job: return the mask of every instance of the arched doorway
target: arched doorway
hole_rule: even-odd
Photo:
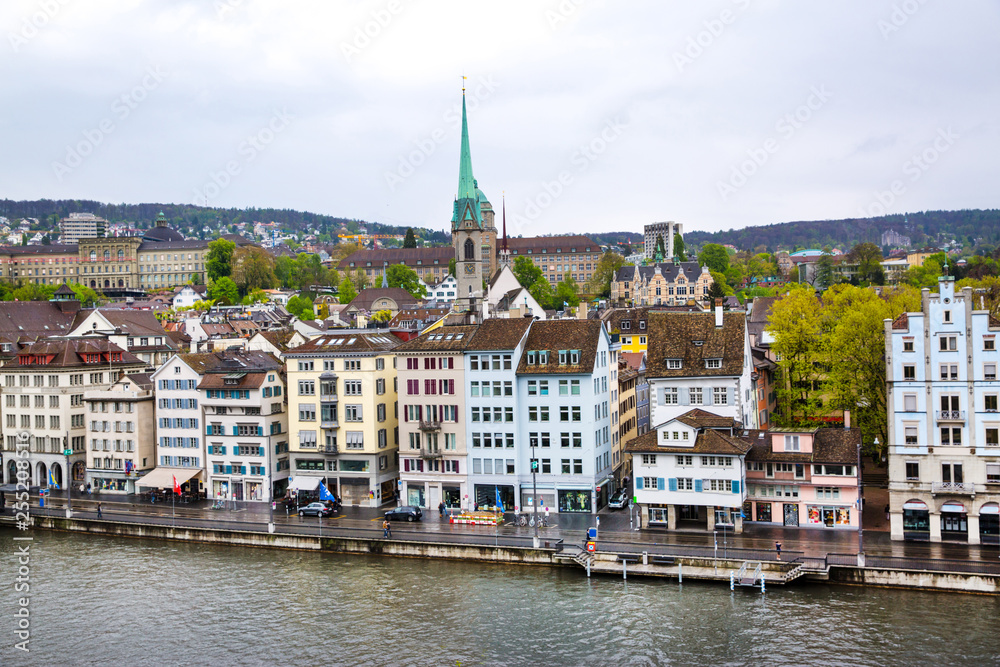
[[[104,282],[104,287],[106,288],[110,288],[111,286],[111,281],[107,279],[105,279]]]
[[[98,286],[96,280],[91,280],[90,283],[90,287],[93,288],[97,288]]]
[[[124,281],[121,279],[119,279],[118,282],[118,287],[124,287]]]
[[[903,503],[903,525],[904,537],[912,539],[927,539],[929,535],[929,509],[927,504],[921,500],[917,499],[911,499]]]
[[[75,483],[82,483],[85,479],[85,463],[82,461],[78,461],[73,463],[72,470],[72,481]]]
[[[7,467],[7,477],[5,483],[9,484],[13,484],[17,482],[17,468],[15,460],[10,460]]]
[[[51,465],[51,475],[54,482],[54,485],[61,489],[64,488],[63,481],[62,466],[56,462]]]
[[[39,486],[47,486],[47,469],[46,465],[42,462],[38,462],[36,466],[36,479]]]

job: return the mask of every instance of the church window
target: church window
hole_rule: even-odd
[[[471,239],[466,239],[464,246],[464,256],[465,260],[475,260],[475,245]]]

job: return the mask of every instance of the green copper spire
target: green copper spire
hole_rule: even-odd
[[[481,227],[481,215],[477,192],[477,186],[473,175],[470,144],[469,139],[465,92],[463,87],[462,106],[462,127],[460,160],[459,181],[452,222],[454,227],[466,226],[465,221],[472,221],[477,227]]]

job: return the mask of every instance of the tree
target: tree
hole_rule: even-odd
[[[673,242],[674,246],[674,254],[679,262],[687,262],[686,246],[680,233],[675,233]]]
[[[405,235],[403,243],[403,248],[417,248],[416,238],[412,228],[408,228]]]
[[[50,301],[58,286],[30,283],[26,283],[12,291],[12,299],[19,301]]]
[[[574,307],[578,305],[580,301],[578,294],[578,285],[569,272],[567,272],[563,280],[558,283],[555,293],[554,305],[558,310],[567,306]]]
[[[734,295],[734,290],[729,284],[725,275],[721,273],[710,271],[713,281],[710,291],[709,296],[714,299]]]
[[[456,270],[456,260],[454,257],[450,257],[448,265],[448,271],[451,276],[457,277]]]
[[[384,323],[389,322],[392,318],[392,314],[390,310],[383,309],[378,311],[371,316],[370,321],[374,323]]]
[[[657,236],[657,240],[654,253],[654,258],[666,258],[666,250],[664,246],[663,236]]]
[[[725,247],[719,244],[709,243],[704,246],[698,257],[700,265],[704,266],[708,266],[711,271],[720,273],[724,273],[729,267],[729,254]]]
[[[294,264],[294,269],[293,273],[295,282],[300,289],[306,291],[313,291],[315,286],[327,284],[328,276],[327,278],[328,271],[322,264],[318,255],[307,253],[299,253],[293,262]]]
[[[294,287],[294,273],[295,271],[294,260],[286,255],[281,255],[275,261],[274,271],[276,279],[279,283],[281,287],[290,288]]]
[[[209,243],[205,256],[206,270],[210,281],[214,281],[226,276],[230,276],[232,272],[232,259],[236,247],[235,243],[226,239],[220,238]]]
[[[256,289],[272,289],[278,281],[274,272],[275,263],[273,256],[263,249],[255,246],[245,246],[235,251],[232,256],[232,272],[231,276],[242,294],[246,294]]]
[[[258,303],[266,303],[269,301],[269,297],[266,292],[259,288],[251,291],[244,299],[244,303],[247,305],[252,305]]]
[[[92,307],[99,305],[102,301],[96,291],[91,288],[81,284],[73,283],[69,285],[74,292],[80,302],[81,306],[85,308]]]
[[[778,377],[776,383],[776,391],[781,425],[809,425],[819,417],[822,404],[818,388],[819,372],[816,364],[821,348],[822,321],[820,315],[820,304],[811,287],[799,287],[793,289],[773,304],[768,329],[776,337],[772,349],[778,359]]]
[[[863,283],[880,284],[884,281],[884,274],[881,264],[883,256],[879,247],[873,243],[867,242],[856,244],[846,256],[846,260],[850,263],[858,265],[857,274],[858,280]]]
[[[528,290],[531,295],[539,304],[544,309],[551,309],[555,307],[555,294],[549,282],[545,278],[535,282]],[[558,305],[561,307],[561,300]]]
[[[396,264],[388,267],[386,274],[389,287],[400,287],[404,289],[415,298],[419,299],[426,295],[426,287],[421,282],[416,272],[412,269],[402,264]]]
[[[207,292],[208,297],[222,305],[237,305],[240,301],[239,292],[238,288],[233,280],[227,276],[223,276],[212,282],[209,286]]]
[[[195,285],[204,285],[203,278],[203,274],[199,273],[192,273],[189,280],[190,284]]]
[[[354,300],[358,295],[351,278],[346,278],[340,282],[338,296],[341,304],[347,304]]]
[[[831,286],[835,281],[832,257],[828,252],[824,252],[817,262],[817,266],[814,279],[814,286],[818,289],[825,290]]]
[[[324,302],[319,307],[316,312],[317,315],[317,319],[326,320],[330,315],[330,309],[328,304]]]
[[[625,258],[621,255],[615,252],[609,250],[602,255],[590,279],[587,284],[587,289],[588,293],[596,296],[605,297],[610,296],[611,287],[611,283],[618,271],[625,263]]]
[[[512,270],[519,283],[524,287],[530,289],[538,281],[543,279],[543,272],[529,257],[523,256],[519,256],[515,260]]]
[[[367,275],[363,269],[359,268],[354,272],[353,282],[357,289],[361,290],[365,289],[369,286],[370,282]]]
[[[340,243],[335,248],[331,254],[332,264],[337,265],[341,261],[353,254],[363,249],[361,246],[355,243]]]
[[[315,318],[312,307],[313,303],[308,297],[298,295],[290,298],[287,303],[286,310],[291,314],[302,319],[311,319]]]

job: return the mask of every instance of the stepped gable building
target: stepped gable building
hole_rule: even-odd
[[[701,266],[696,262],[668,262],[644,266],[625,266],[620,268],[611,283],[611,303],[621,306],[664,306],[682,305],[691,300],[699,301],[707,298],[714,281],[707,266]]]

